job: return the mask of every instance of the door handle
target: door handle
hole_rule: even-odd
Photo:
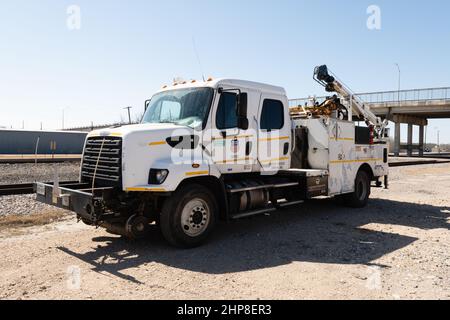
[[[284,150],[283,148],[284,155],[287,155],[289,151],[289,147],[290,145],[289,143],[285,143],[284,146]]]
[[[249,156],[251,152],[252,148],[252,142],[248,141],[246,144],[246,156]]]

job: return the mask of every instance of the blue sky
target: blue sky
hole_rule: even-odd
[[[202,73],[193,48],[194,37],[205,76],[240,78],[284,86],[290,98],[294,98],[323,93],[322,89],[310,78],[315,65],[326,63],[356,92],[387,90],[397,90],[398,73],[395,62],[402,67],[402,89],[450,86],[450,24],[448,17],[450,2],[445,0],[413,1],[400,0],[392,1],[316,1],[238,1],[174,0],[170,1],[58,0],[0,0],[0,126],[21,128],[23,120],[27,129],[39,129],[41,121],[46,129],[60,128],[64,109],[66,127],[113,122],[127,116],[124,107],[133,106],[133,112],[138,113],[143,109],[143,101],[151,96],[153,92],[176,77],[200,79]],[[450,142],[450,120],[431,121],[428,131],[428,141],[436,140],[436,127],[441,131],[441,142]],[[381,10],[381,30],[369,30],[366,25],[368,5],[377,4]],[[81,30],[69,30],[66,23],[68,18],[66,11],[69,5],[78,5],[81,10]]]

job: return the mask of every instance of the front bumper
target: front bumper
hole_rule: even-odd
[[[92,224],[97,224],[114,216],[114,213],[108,212],[105,206],[105,199],[113,192],[114,188],[98,188],[92,189],[92,185],[85,183],[61,183],[57,188],[53,184],[39,183],[35,183],[34,187],[37,197],[37,201],[56,207],[75,212],[78,218]]]

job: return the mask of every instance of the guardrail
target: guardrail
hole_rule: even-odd
[[[393,91],[362,93],[355,94],[366,103],[374,104],[389,103],[397,103],[401,104],[407,102],[434,101],[450,101],[450,87],[442,87],[438,88],[434,88],[418,89]],[[309,103],[314,97],[294,99],[289,101],[291,106],[305,105],[305,103]],[[315,97],[316,101],[321,102],[326,98],[324,97]]]
[[[387,103],[404,102],[427,101],[446,100],[450,100],[450,87],[442,87],[440,88],[416,89],[411,90],[389,91],[383,92],[363,93],[357,94],[361,99],[367,103]]]

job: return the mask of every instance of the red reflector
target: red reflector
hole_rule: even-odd
[[[374,127],[372,124],[370,127],[369,125],[370,135],[369,143],[370,145],[374,144]]]

